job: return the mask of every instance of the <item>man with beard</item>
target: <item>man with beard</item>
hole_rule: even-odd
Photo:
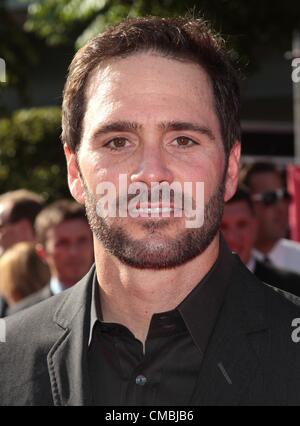
[[[259,282],[228,249],[219,234],[224,201],[232,198],[237,186],[240,154],[239,93],[235,70],[223,42],[202,20],[183,18],[166,19],[150,17],[127,20],[97,36],[77,53],[71,64],[63,101],[63,140],[67,162],[69,187],[74,198],[85,206],[94,238],[95,266],[85,278],[72,289],[8,320],[6,342],[1,349],[0,400],[3,405],[177,405],[296,404],[300,402],[299,347],[294,342],[297,331],[290,327],[300,315],[299,308],[272,288]],[[196,204],[197,196],[195,189],[200,182],[204,183],[204,226],[189,228],[186,219],[190,212],[183,204],[179,217],[174,193],[169,203],[162,197],[152,201],[152,184],[190,184],[186,199]],[[133,208],[128,203],[127,214],[114,213],[114,204],[120,207],[118,177],[125,174],[129,185],[145,184],[149,194]],[[101,198],[104,184],[116,189],[107,196],[109,206],[104,213]],[[133,201],[129,192],[127,201]],[[131,216],[133,210],[140,214]]]

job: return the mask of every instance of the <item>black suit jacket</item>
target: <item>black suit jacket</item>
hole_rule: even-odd
[[[254,272],[257,277],[262,281],[266,283],[293,294],[300,297],[300,275],[292,272],[274,267],[270,265],[265,264],[256,260],[255,270]]]
[[[278,405],[300,405],[300,345],[292,341],[292,321],[300,316],[300,308],[294,304],[300,300],[290,295],[283,295],[271,287],[260,282],[235,256],[230,275],[230,285],[202,362],[193,405],[257,405],[261,404]],[[54,405],[58,406],[91,405],[91,397],[87,364],[87,358],[92,282],[94,269],[78,284],[59,295],[6,319],[7,327],[7,342],[0,344],[0,405]]]

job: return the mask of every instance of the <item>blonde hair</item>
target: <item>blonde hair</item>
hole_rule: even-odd
[[[40,259],[36,252],[34,243],[21,242],[16,244],[7,250],[0,259],[0,295],[4,297],[8,304],[15,303],[44,287],[50,281],[50,274],[48,266]]]

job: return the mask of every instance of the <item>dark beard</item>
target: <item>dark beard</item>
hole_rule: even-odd
[[[176,238],[165,237],[161,231],[170,224],[170,219],[162,219],[159,221],[146,221],[143,225],[144,229],[148,230],[148,234],[147,241],[134,239],[126,232],[126,228],[119,225],[110,225],[107,220],[96,214],[96,202],[95,198],[88,190],[85,184],[85,204],[88,220],[92,231],[96,237],[102,244],[106,250],[117,258],[124,264],[139,269],[148,269],[157,270],[174,268],[184,264],[195,258],[204,252],[213,240],[219,230],[224,207],[225,178],[221,183],[206,205],[204,213],[204,223],[201,228],[185,229],[177,234]],[[161,237],[159,242],[155,241],[157,237]],[[151,235],[153,235],[153,239],[151,242]]]

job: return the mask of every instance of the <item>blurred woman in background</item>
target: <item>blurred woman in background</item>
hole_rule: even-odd
[[[8,306],[6,315],[9,315],[23,309],[22,301],[27,297],[41,289],[49,283],[50,277],[50,273],[47,264],[43,262],[36,252],[35,248],[35,244],[31,243],[22,242],[16,244],[6,251],[0,259],[0,296],[4,298]]]

